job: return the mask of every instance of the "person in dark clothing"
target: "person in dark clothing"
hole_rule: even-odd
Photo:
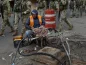
[[[75,8],[74,9],[75,5],[75,4],[74,0],[71,0],[69,5],[71,13],[71,17],[75,16],[75,12],[74,14]]]
[[[0,17],[2,16],[3,19],[3,8],[2,4],[3,0],[1,0],[0,3],[0,14],[1,12]]]
[[[44,28],[45,23],[44,18],[43,20],[42,16],[38,15],[38,11],[36,10],[34,10],[30,13],[32,14],[27,20],[25,26],[27,30],[25,34],[26,37],[30,38],[31,34],[33,34],[33,31],[31,31],[35,28],[38,28],[43,26]]]
[[[12,11],[13,13],[14,1],[14,0],[9,1],[10,3],[11,9],[12,7]]]
[[[49,8],[49,6],[50,0],[46,0],[47,8]]]

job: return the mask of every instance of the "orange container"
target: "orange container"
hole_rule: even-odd
[[[49,9],[45,10],[45,27],[48,28],[56,28],[55,15],[55,11],[52,9]]]

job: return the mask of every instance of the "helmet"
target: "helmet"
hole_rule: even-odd
[[[38,11],[34,9],[35,10],[32,10],[31,14],[35,14],[38,15]]]

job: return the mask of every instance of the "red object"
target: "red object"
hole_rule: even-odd
[[[56,28],[55,15],[55,11],[52,9],[49,9],[45,10],[45,27],[48,28]]]

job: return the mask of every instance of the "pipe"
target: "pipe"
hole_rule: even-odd
[[[61,65],[64,65],[59,59],[52,55],[47,53],[37,52],[39,53],[33,53],[25,54],[21,54],[19,50],[20,48],[20,46],[22,42],[26,37],[22,39],[19,43],[17,47],[16,53],[13,60],[12,65],[15,65],[15,60],[17,55],[17,51],[20,55],[24,56],[28,56],[39,55],[44,55],[49,56],[55,59],[61,63]]]
[[[68,57],[69,61],[69,65],[72,65],[70,55],[70,47],[68,43],[68,38],[66,38],[66,42],[67,48],[66,47],[64,44],[62,35],[59,35],[60,39],[61,39],[62,45]],[[67,49],[68,47],[68,51]]]

